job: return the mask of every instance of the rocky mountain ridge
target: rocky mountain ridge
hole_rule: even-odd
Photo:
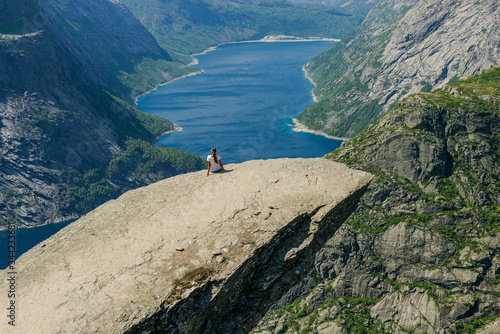
[[[0,162],[0,216],[3,229],[8,221],[15,221],[18,228],[60,221],[75,217],[105,200],[137,185],[143,185],[160,176],[171,176],[183,171],[201,168],[201,159],[178,151],[179,158],[173,159],[173,152],[153,148],[149,143],[162,133],[175,128],[169,121],[148,115],[133,108],[112,93],[126,98],[134,91],[124,84],[112,87],[120,74],[118,69],[131,68],[146,59],[168,62],[168,56],[125,7],[109,1],[72,1],[70,7],[67,1],[6,1],[2,2],[0,53],[0,133],[2,158]],[[153,159],[142,158],[146,151],[156,151],[163,163],[156,162],[156,166],[137,176],[136,169],[146,161],[155,164]],[[124,30],[138,39],[145,40],[144,44],[132,42],[124,43]],[[94,12],[109,16],[95,24],[90,21]],[[135,77],[151,80],[148,71],[135,71]],[[131,151],[139,140],[143,151]],[[161,68],[152,66],[150,70],[160,72]],[[83,22],[92,27],[83,30]],[[115,25],[119,30],[105,29]],[[119,167],[125,163],[129,170]]]
[[[286,159],[250,162],[227,166],[231,172],[207,177],[201,172],[174,177],[125,194],[117,200],[108,202],[21,257],[18,262],[19,274],[30,284],[21,286],[24,307],[32,313],[23,323],[25,331],[53,332],[56,327],[71,332],[85,330],[109,333],[141,333],[151,331],[175,333],[331,333],[497,333],[500,328],[500,253],[499,245],[500,199],[500,67],[429,93],[421,93],[405,98],[379,120],[325,159]],[[327,159],[333,159],[374,175],[347,169]],[[220,194],[220,200],[215,202],[204,196],[209,190]],[[50,320],[45,316],[48,307],[56,309]],[[349,212],[353,212],[341,227],[341,222]],[[333,217],[343,217],[333,223]]]
[[[499,65],[499,35],[500,9],[497,1],[454,1],[382,0],[374,7],[354,34],[313,59],[306,67],[316,82],[315,94],[320,98],[320,102],[313,105],[300,114],[298,120],[312,129],[321,130],[331,135],[343,137],[352,137],[373,122],[404,96],[421,91],[429,91],[464,77],[480,73],[483,70]]]
[[[353,170],[342,164],[318,158],[302,159],[257,160],[226,166],[227,172],[206,177],[203,171],[176,176],[126,193],[89,213],[21,256],[12,269],[0,271],[2,278],[14,269],[21,284],[17,284],[15,301],[19,311],[16,325],[13,329],[6,321],[0,322],[1,332],[30,333],[142,333],[146,332],[177,333],[245,333],[263,316],[268,306],[295,282],[299,282],[311,268],[314,255],[354,209],[372,177],[369,173]],[[7,291],[8,280],[1,279],[0,290]],[[9,303],[6,292],[0,297],[3,303]],[[211,193],[217,194],[217,200],[206,195]]]
[[[500,68],[493,68],[481,74],[431,92],[412,95],[397,103],[396,107],[327,157],[376,175],[356,210],[316,256],[314,270],[308,278],[291,289],[255,329],[252,333],[399,333],[483,333],[497,333],[500,329],[500,239],[500,177]]]

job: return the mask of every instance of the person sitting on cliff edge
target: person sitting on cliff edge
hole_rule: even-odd
[[[219,172],[226,172],[223,166],[220,155],[217,155],[217,150],[214,146],[211,150],[211,155],[207,156],[208,165],[207,172],[206,176],[209,176],[210,170],[212,173]]]

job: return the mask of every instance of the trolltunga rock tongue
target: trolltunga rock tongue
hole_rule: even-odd
[[[279,159],[250,161],[228,166],[229,173],[205,175],[204,171],[173,177],[142,188],[127,192],[117,199],[107,202],[24,254],[17,262],[16,325],[13,329],[5,320],[0,323],[0,332],[37,333],[146,333],[150,332],[173,333],[244,333],[262,317],[271,303],[281,297],[284,291],[307,274],[312,268],[314,254],[353,211],[371,179],[371,175],[325,159]],[[3,270],[0,291],[7,291],[7,270]]]

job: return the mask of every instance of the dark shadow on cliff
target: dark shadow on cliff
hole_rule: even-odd
[[[162,305],[161,309],[125,332],[126,334],[147,332],[153,334],[168,333],[172,334],[177,333],[193,334],[224,333],[232,334],[249,332],[266,313],[270,306],[281,298],[286,291],[306,276],[312,269],[315,255],[354,210],[367,187],[363,187],[337,205],[324,216],[320,222],[313,223],[312,218],[321,207],[308,214],[303,214],[297,217],[284,228],[271,240],[259,249],[225,282],[210,282],[193,291],[189,296],[172,305]]]

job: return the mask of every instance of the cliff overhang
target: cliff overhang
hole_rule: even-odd
[[[315,254],[353,211],[372,178],[370,174],[324,159],[279,159],[251,161],[227,167],[229,172],[206,177],[202,171],[174,177],[126,193],[116,200],[107,202],[23,255],[16,263],[18,275],[25,282],[19,288],[19,303],[23,309],[17,327],[27,333],[131,333],[156,332],[181,333],[245,333],[265,314],[270,305],[311,270]]]

